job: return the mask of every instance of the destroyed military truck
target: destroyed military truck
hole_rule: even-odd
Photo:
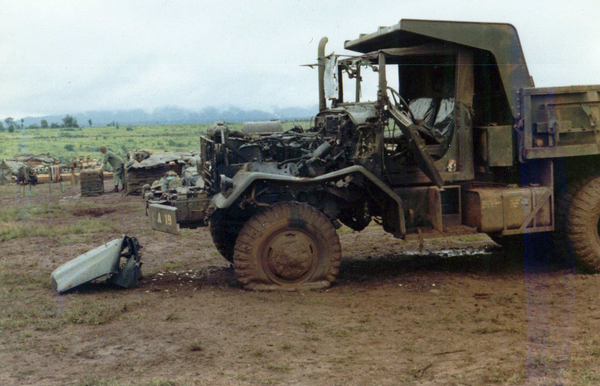
[[[280,122],[247,123],[239,130],[232,130],[222,123],[215,123],[200,140],[201,156],[197,169],[202,178],[196,186],[148,195],[148,213],[153,229],[176,233],[182,228],[209,227],[217,250],[233,265],[238,279],[246,289],[268,289],[321,288],[334,282],[342,254],[336,228],[343,224],[359,232],[373,221],[397,238],[430,230],[444,234],[454,227],[475,229],[501,241],[515,235],[556,232],[553,236],[562,252],[594,271],[600,268],[600,126],[600,85],[536,88],[530,76],[516,29],[510,24],[409,20],[345,42],[345,49],[356,52],[351,56],[325,54],[326,37],[318,44],[318,67],[319,111],[306,128],[297,126],[283,131]],[[374,84],[371,95],[367,95],[369,76]]]

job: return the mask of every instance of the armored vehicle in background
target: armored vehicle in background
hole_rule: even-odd
[[[233,264],[239,281],[248,289],[320,288],[332,284],[338,272],[342,252],[336,230],[340,223],[360,232],[373,220],[397,238],[429,229],[443,233],[453,226],[476,228],[497,240],[514,235],[553,232],[563,254],[575,257],[589,269],[600,269],[600,191],[599,162],[600,85],[547,88],[536,88],[530,76],[515,27],[507,24],[406,20],[346,42],[344,47],[357,55],[325,55],[326,37],[318,44],[319,111],[307,129],[297,126],[284,131],[279,122],[248,123],[237,132],[218,122],[200,139],[201,159],[197,167],[202,180],[195,186],[148,196],[148,215],[154,229],[175,233],[181,228],[193,228],[208,225],[218,251]],[[361,99],[371,91],[371,100]]]

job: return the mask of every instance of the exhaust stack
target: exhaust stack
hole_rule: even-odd
[[[324,59],[325,55],[325,46],[328,41],[328,37],[323,37],[320,41],[318,47],[318,63],[319,65],[318,70],[319,92],[319,111],[323,111],[327,109],[325,94],[324,82],[325,70],[325,63]]]

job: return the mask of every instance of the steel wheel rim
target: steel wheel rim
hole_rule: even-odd
[[[320,251],[315,239],[308,233],[302,230],[295,228],[285,228],[278,231],[271,236],[262,248],[260,257],[263,270],[267,276],[272,282],[280,284],[294,284],[304,282],[311,278],[318,267]]]

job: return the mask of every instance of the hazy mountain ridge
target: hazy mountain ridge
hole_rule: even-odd
[[[41,120],[46,120],[48,124],[55,123],[61,124],[64,117],[68,114],[76,118],[80,126],[88,126],[88,122],[91,118],[93,126],[104,126],[112,122],[117,122],[121,125],[183,124],[210,123],[216,121],[237,122],[269,120],[273,119],[286,120],[306,120],[318,113],[318,107],[304,108],[298,107],[274,108],[270,111],[256,110],[246,110],[233,106],[224,108],[208,107],[201,110],[194,110],[177,107],[166,106],[149,112],[139,109],[117,110],[104,110],[81,112],[77,113],[65,112],[65,114],[23,118],[26,127],[32,124],[40,125]],[[14,121],[20,124],[20,118]]]

